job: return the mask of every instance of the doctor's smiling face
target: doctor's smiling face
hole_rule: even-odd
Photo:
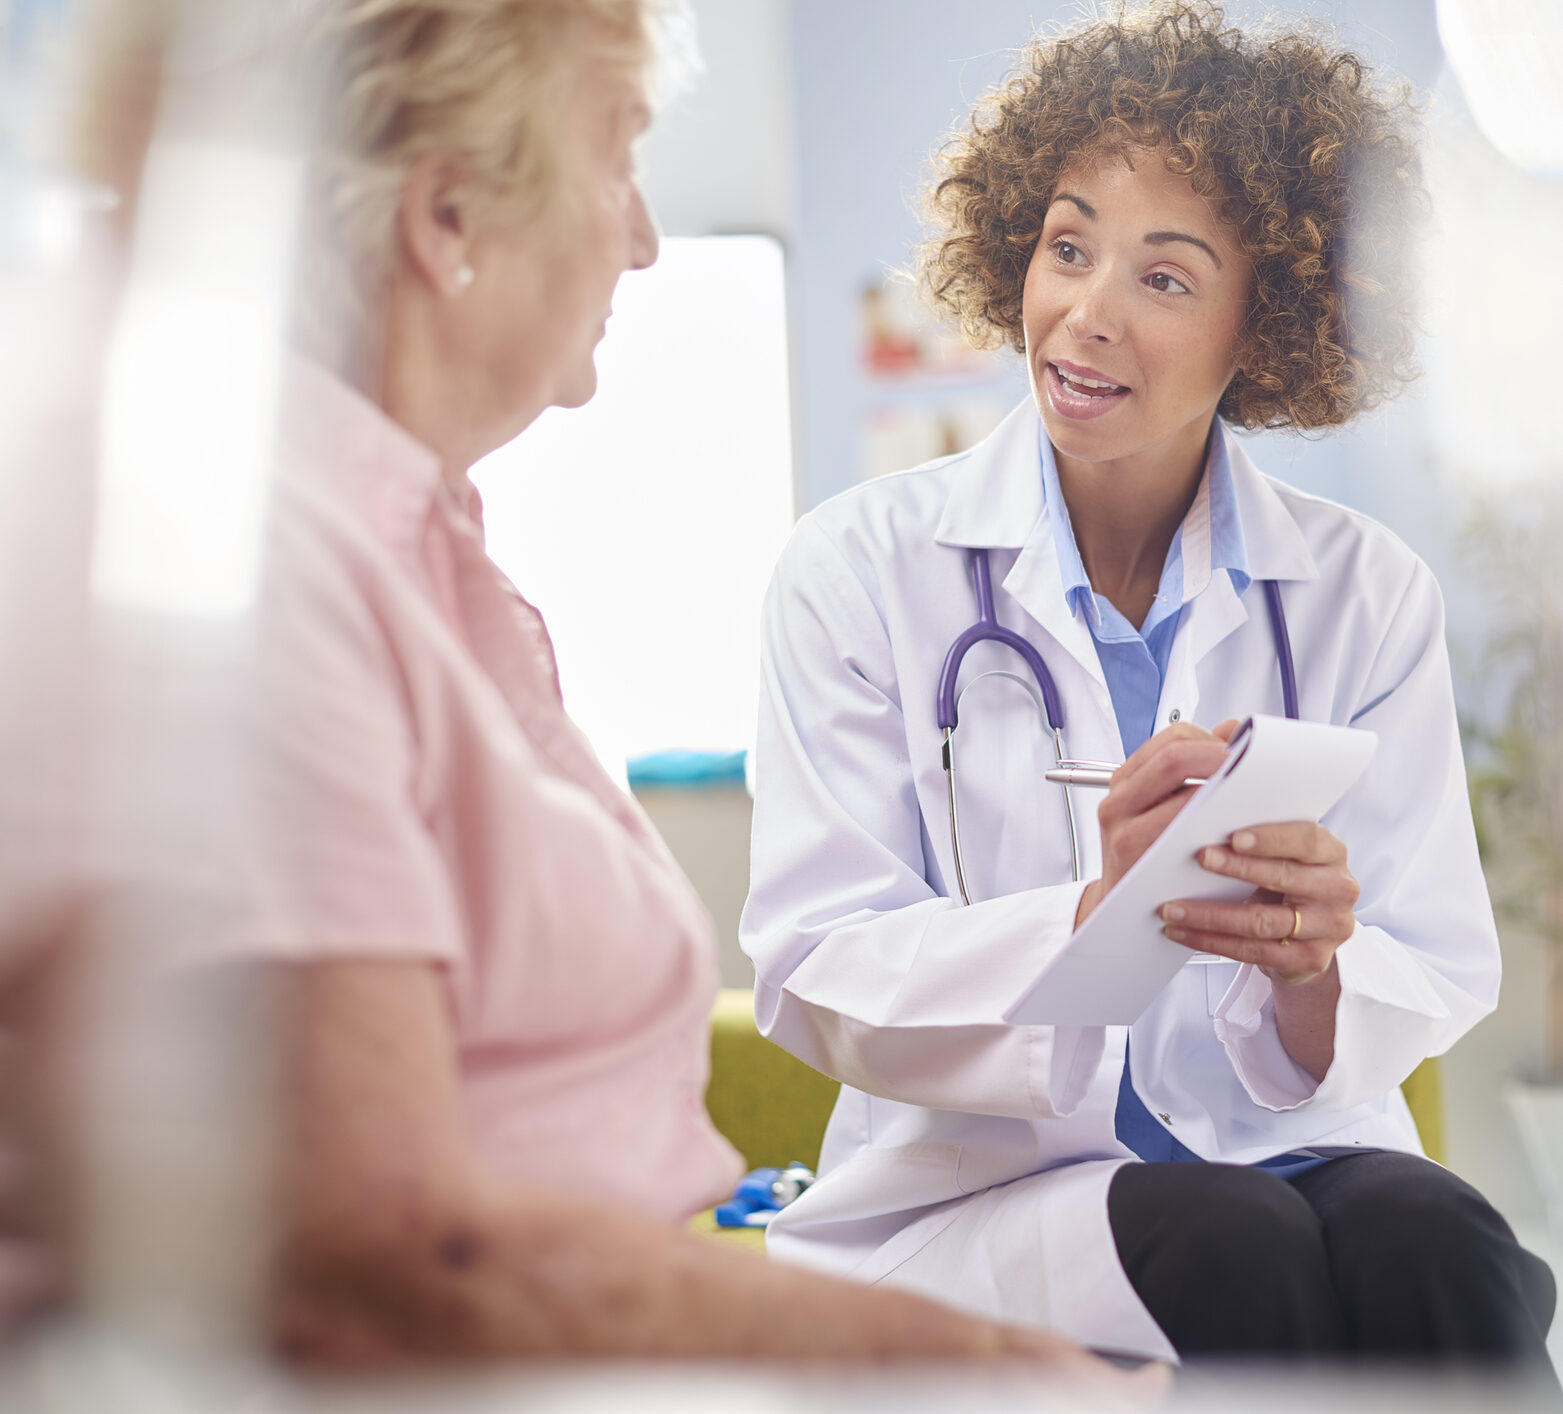
[[[1127,160],[1115,157],[1066,169],[1059,180],[1024,282],[1022,313],[1029,373],[1047,434],[1061,458],[1091,463],[1115,463],[1150,474],[1182,473],[1201,465],[1211,419],[1238,365],[1252,270],[1233,233],[1185,178],[1167,171],[1159,153],[1139,149]]]

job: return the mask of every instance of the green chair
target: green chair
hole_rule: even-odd
[[[761,1036],[754,1021],[752,992],[744,989],[723,989],[712,1016],[711,1077],[706,1100],[713,1122],[743,1156],[746,1167],[781,1166],[794,1161],[817,1167],[821,1139],[840,1086]],[[1426,1151],[1434,1160],[1443,1161],[1444,1145],[1441,1081],[1436,1059],[1424,1062],[1402,1086]],[[761,1229],[717,1229],[710,1211],[692,1220],[696,1230],[715,1231],[757,1247],[763,1245]]]
[[[712,1016],[711,1079],[705,1102],[715,1125],[742,1154],[747,1168],[782,1166],[794,1161],[816,1168],[824,1129],[839,1090],[838,1083],[803,1063],[759,1034],[754,1018],[752,993],[745,989],[723,989]]]

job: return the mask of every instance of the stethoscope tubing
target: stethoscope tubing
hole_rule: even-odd
[[[1018,634],[997,623],[988,549],[976,548],[968,551],[978,602],[978,621],[959,635],[947,653],[940,674],[936,707],[938,724],[943,733],[942,760],[946,777],[951,841],[956,883],[964,904],[971,902],[965,875],[959,828],[954,741],[958,717],[956,683],[965,654],[978,642],[994,641],[1017,652],[1029,667],[1041,695],[1044,720],[1053,738],[1056,763],[1061,766],[1066,757],[1063,734],[1064,720],[1061,696],[1040,652]],[[1294,721],[1300,718],[1295,663],[1278,580],[1266,580],[1262,582],[1279,667],[1285,715]],[[1070,787],[1063,788],[1074,881],[1081,882],[1083,871],[1078,833]]]
[[[979,641],[991,640],[1012,648],[1027,662],[1041,692],[1048,726],[1057,734],[1065,725],[1062,701],[1051,674],[1038,650],[1019,635],[997,623],[991,580],[991,570],[987,549],[971,550],[969,558],[974,574],[979,613],[979,620],[958,637],[946,656],[938,686],[937,719],[940,729],[952,732],[957,722],[956,679],[966,652]]]
[[[1291,720],[1299,720],[1298,687],[1292,648],[1278,580],[1264,580],[1263,584],[1277,656],[1282,686],[1285,716]]]

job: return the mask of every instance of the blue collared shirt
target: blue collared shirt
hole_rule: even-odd
[[[1226,572],[1240,596],[1252,582],[1225,440],[1218,429],[1211,441],[1205,472],[1194,500],[1170,548],[1161,575],[1157,596],[1143,625],[1136,628],[1107,599],[1093,592],[1080,555],[1060,487],[1053,450],[1045,435],[1040,438],[1044,497],[1049,512],[1065,595],[1074,616],[1083,615],[1094,639],[1127,758],[1154,733],[1157,708],[1182,605],[1201,594],[1217,572]]]
[[[1167,553],[1155,600],[1144,622],[1137,630],[1108,600],[1092,591],[1077,545],[1059,483],[1053,450],[1045,435],[1040,438],[1043,483],[1065,594],[1074,615],[1083,615],[1094,639],[1127,758],[1153,735],[1171,647],[1183,606],[1203,592],[1217,572],[1226,572],[1239,596],[1252,584],[1225,438],[1218,427],[1211,439],[1205,471],[1194,500]],[[1199,1161],[1199,1156],[1175,1139],[1149,1112],[1133,1088],[1126,1056],[1115,1115],[1116,1137],[1142,1159],[1153,1162]],[[1259,1165],[1289,1178],[1324,1161],[1312,1155],[1280,1155]]]

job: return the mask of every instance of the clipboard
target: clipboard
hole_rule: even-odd
[[[1159,837],[1107,895],[1003,1017],[1009,1024],[1131,1025],[1193,955],[1189,949],[1162,936],[1158,908],[1178,898],[1236,901],[1250,896],[1252,885],[1207,872],[1196,862],[1199,849],[1228,840],[1234,831],[1257,824],[1301,820],[1318,821],[1360,777],[1377,745],[1377,734],[1367,730],[1267,716],[1249,718],[1232,737],[1223,765],[1197,791]]]

